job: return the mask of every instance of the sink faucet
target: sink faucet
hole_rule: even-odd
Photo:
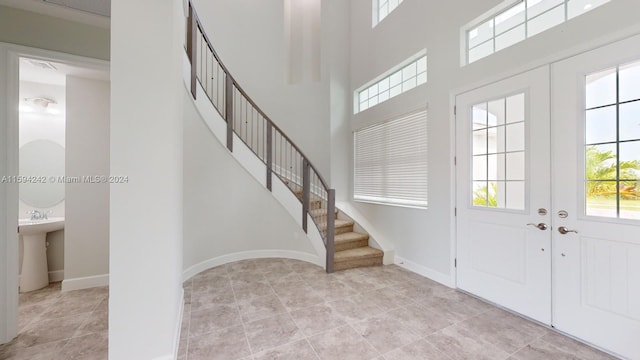
[[[37,220],[46,219],[46,214],[42,214],[44,213],[37,210],[30,210],[32,211],[27,211],[26,213],[31,215],[30,221],[31,220]]]

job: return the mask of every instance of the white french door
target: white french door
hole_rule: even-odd
[[[459,288],[509,308],[546,324],[551,324],[551,232],[549,228],[550,179],[549,106],[549,74],[547,66],[460,95],[456,98],[457,168],[457,284]]]
[[[553,179],[553,323],[556,328],[630,359],[640,359],[640,37],[635,37],[566,60],[552,65],[552,88]]]
[[[640,35],[457,96],[456,139],[457,173],[457,287],[547,324],[626,359],[640,359]],[[515,96],[522,96],[524,101],[523,132],[512,127],[520,121],[512,118]]]

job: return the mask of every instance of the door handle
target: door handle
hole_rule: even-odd
[[[547,224],[543,223],[536,224],[534,223],[528,223],[527,226],[532,226],[536,227],[542,231],[547,230],[548,226]]]
[[[572,232],[577,234],[578,232],[575,230],[571,230],[564,226],[562,226],[558,228],[559,233],[564,234],[566,234]]]

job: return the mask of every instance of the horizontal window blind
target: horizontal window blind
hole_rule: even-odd
[[[376,125],[359,130],[354,133],[354,200],[394,205],[427,208],[427,110],[418,112]]]

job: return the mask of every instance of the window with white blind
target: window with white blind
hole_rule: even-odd
[[[354,134],[354,200],[392,205],[423,208],[427,208],[427,111],[424,110],[386,122],[358,130]]]

